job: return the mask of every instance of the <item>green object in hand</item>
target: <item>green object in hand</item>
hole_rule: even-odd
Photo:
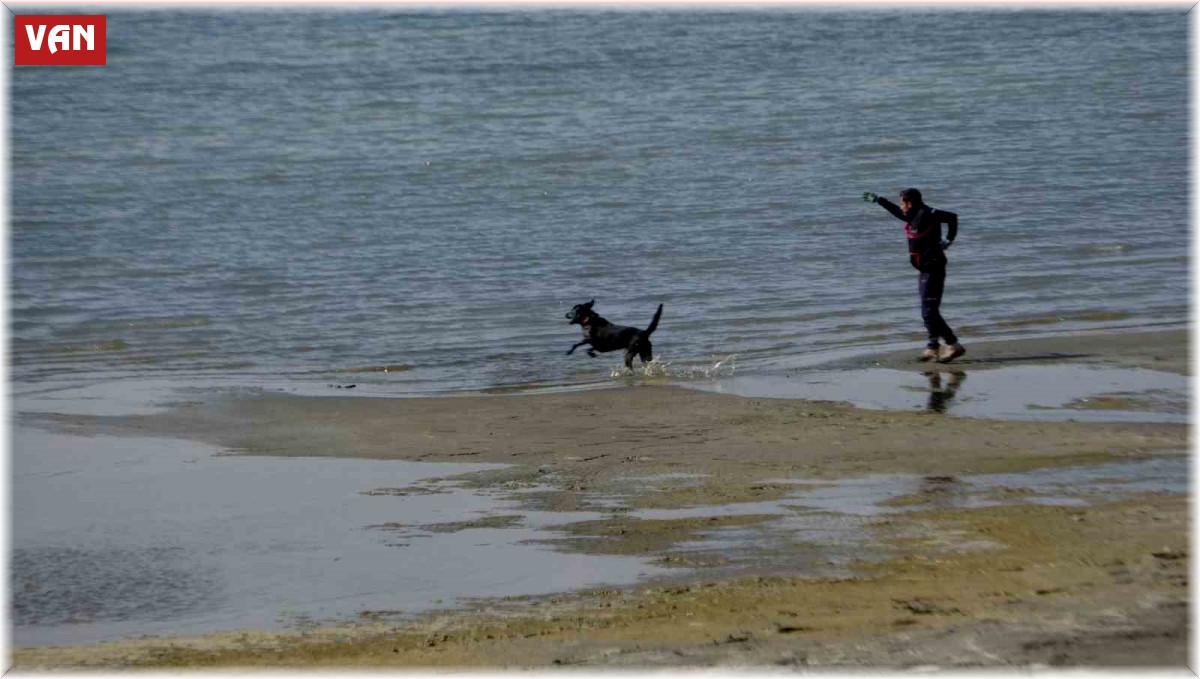
[[[871,192],[863,192],[863,199],[865,202],[869,202],[873,203],[877,201],[878,196]]]

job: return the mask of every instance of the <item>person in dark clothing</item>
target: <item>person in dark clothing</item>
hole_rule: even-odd
[[[928,334],[927,347],[919,359],[923,361],[935,360],[947,363],[963,355],[966,351],[940,313],[940,306],[943,295],[947,261],[945,253],[957,236],[957,217],[955,213],[935,209],[925,204],[918,189],[909,188],[901,192],[899,206],[869,191],[863,194],[864,201],[878,203],[894,216],[906,222],[905,231],[907,237],[910,262],[919,272],[918,289],[921,301],[922,318]],[[946,240],[942,239],[941,224],[947,225]],[[946,343],[939,348],[939,338]]]

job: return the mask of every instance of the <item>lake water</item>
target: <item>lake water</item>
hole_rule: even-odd
[[[614,322],[645,327],[660,302],[666,309],[654,339],[657,355],[677,366],[703,366],[736,354],[739,370],[817,351],[921,339],[914,272],[907,266],[902,224],[859,196],[919,186],[930,204],[960,214],[944,311],[966,340],[1048,331],[1184,324],[1188,316],[1188,26],[1181,12],[878,11],[422,11],[301,11],[123,11],[108,13],[108,65],[103,68],[22,68],[11,71],[11,362],[14,381],[214,378],[319,385],[354,382],[390,394],[607,380],[620,355],[563,355],[579,334],[563,317],[572,304],[595,298],[597,311]]]

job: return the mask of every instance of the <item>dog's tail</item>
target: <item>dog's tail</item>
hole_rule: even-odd
[[[650,324],[640,335],[641,337],[646,338],[657,328],[663,309],[663,305],[660,304]]]

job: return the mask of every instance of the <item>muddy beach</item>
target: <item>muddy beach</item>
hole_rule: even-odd
[[[65,647],[17,648],[13,657],[17,669],[82,667],[519,668],[677,666],[878,667],[1187,665],[1188,657],[1189,516],[1186,478],[1189,423],[1106,420],[1105,412],[1180,410],[1178,394],[1164,401],[1155,390],[1112,390],[1068,403],[1075,420],[959,418],[951,411],[863,409],[841,402],[743,396],[677,387],[647,379],[614,388],[573,392],[402,399],[297,396],[251,392],[197,399],[156,413],[137,415],[22,414],[23,423],[73,435],[182,438],[218,447],[227,455],[505,464],[456,478],[469,487],[519,498],[520,508],[532,512],[596,512],[600,518],[570,522],[540,541],[547,550],[645,557],[670,572],[641,584],[540,596],[481,600],[399,622],[364,614],[362,622],[279,632],[256,630]],[[960,363],[939,368],[947,382],[1020,366],[1068,366],[1189,376],[1188,333],[1177,331],[976,343]],[[838,369],[929,372],[906,353],[853,358]],[[505,528],[520,522],[519,512],[414,527],[431,533]],[[438,492],[433,485],[375,489],[381,493]],[[1135,484],[1137,474],[1152,474],[1154,483]]]

